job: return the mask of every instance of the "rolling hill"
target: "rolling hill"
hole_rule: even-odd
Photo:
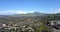
[[[31,17],[38,16],[43,16],[48,14],[37,12],[33,12],[35,13],[31,13],[23,14],[15,14],[10,16],[15,17],[26,17],[33,16]]]

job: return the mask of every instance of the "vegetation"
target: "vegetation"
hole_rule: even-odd
[[[0,17],[0,23],[3,23],[6,24],[7,26],[8,27],[10,28],[13,27],[12,29],[9,30],[9,29],[7,29],[7,32],[52,32],[51,29],[47,26],[46,25],[48,21],[52,21],[52,20],[60,20],[60,14],[59,13],[58,14],[49,14],[44,16],[34,16],[34,17],[31,17],[29,16],[29,17],[26,17],[24,16],[24,17],[11,17],[9,16],[7,17],[7,16]],[[5,29],[0,30],[1,31]],[[17,29],[16,27],[18,27]],[[6,32],[6,30],[4,32]],[[16,28],[16,29],[15,28]]]

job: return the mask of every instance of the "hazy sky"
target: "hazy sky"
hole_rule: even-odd
[[[60,13],[60,0],[0,0],[0,14],[13,14],[18,13],[16,14],[29,13],[36,12],[49,13]]]

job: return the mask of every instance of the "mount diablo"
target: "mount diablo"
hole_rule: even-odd
[[[22,17],[26,16],[26,17],[30,16],[34,17],[35,16],[43,16],[48,14],[37,12],[33,12],[35,13],[31,13],[23,14],[15,14],[10,16],[17,17],[21,17],[22,15]]]

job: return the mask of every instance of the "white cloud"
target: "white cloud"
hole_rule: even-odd
[[[12,10],[6,10],[4,11],[0,11],[0,14],[8,15],[11,14],[25,14],[29,12],[20,11]]]
[[[31,13],[35,12],[35,10],[31,11],[26,12],[28,11],[23,11],[11,10],[7,10],[1,11],[0,9],[0,15],[6,15],[17,14],[22,14]],[[50,10],[44,11],[40,11],[38,12],[47,13],[60,13],[60,8],[51,8]]]
[[[56,13],[60,13],[60,8],[58,8],[56,9],[55,10]]]
[[[52,8],[49,10],[48,11],[47,13],[60,13],[60,8]]]

